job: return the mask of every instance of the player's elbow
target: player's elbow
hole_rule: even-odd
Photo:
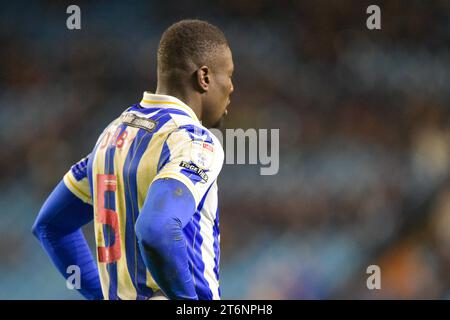
[[[151,223],[151,219],[142,218],[142,215],[140,215],[137,220],[135,226],[135,230],[136,236],[138,240],[144,247],[149,248],[155,248],[159,242],[158,237],[162,236],[160,228],[156,227],[156,223]]]
[[[34,236],[39,240],[40,240],[45,233],[46,227],[46,223],[44,222],[38,217],[35,221],[33,225],[31,230]]]
[[[138,241],[146,248],[151,249],[158,250],[166,248],[175,241],[179,240],[182,236],[182,232],[180,223],[174,219],[165,219],[162,221],[157,221],[150,219],[145,219],[140,216],[137,220],[135,226],[135,231]]]
[[[41,242],[44,237],[44,236],[50,232],[51,232],[51,227],[48,219],[46,210],[42,209],[41,209],[33,225],[31,230],[34,236]]]

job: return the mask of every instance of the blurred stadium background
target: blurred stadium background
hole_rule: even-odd
[[[420,298],[450,298],[450,1],[300,1],[198,0],[194,1],[2,1],[0,7],[0,168],[0,299],[80,299],[77,293],[66,289],[65,284],[31,234],[30,228],[44,199],[72,164],[90,151],[102,129],[126,107],[139,101],[144,90],[154,90],[156,83],[156,50],[162,31],[180,18],[204,18],[219,26],[227,35],[234,54],[235,70],[235,89],[226,128],[280,128],[280,170],[276,176],[259,176],[259,165],[225,165],[220,180],[222,254],[221,259],[221,281],[223,298],[241,299]],[[382,13],[382,31],[369,31],[366,27],[366,7],[371,4],[380,5]],[[70,32],[66,27],[66,9],[71,3],[81,6],[82,30]],[[366,267],[372,264],[380,265],[382,274],[382,290],[369,291],[366,287]],[[92,242],[92,225],[85,231]]]

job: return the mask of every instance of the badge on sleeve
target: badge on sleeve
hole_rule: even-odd
[[[206,142],[200,141],[194,141],[192,142],[191,151],[191,158],[192,162],[193,162],[203,169],[209,169],[211,166],[213,162],[214,158],[214,146],[211,144]]]

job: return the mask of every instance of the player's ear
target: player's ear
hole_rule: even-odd
[[[197,70],[195,75],[196,81],[196,83],[198,87],[202,93],[206,92],[209,90],[210,78],[210,74],[209,69],[207,66],[203,66],[198,69]]]

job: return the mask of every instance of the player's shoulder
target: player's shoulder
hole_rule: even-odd
[[[219,166],[223,165],[224,157],[224,153],[222,145],[220,141],[213,133],[213,132],[204,126],[197,120],[187,116],[177,115],[172,115],[173,121],[175,127],[170,135],[170,140],[176,144],[183,145],[189,150],[193,159],[203,159],[196,162],[205,162],[204,167],[209,167],[206,163],[212,162]]]
[[[204,126],[197,120],[187,116],[177,115],[172,115],[173,120],[175,125],[174,131],[179,132],[185,133],[185,136],[189,138],[189,140],[194,141],[203,142],[212,146],[216,148],[223,153],[223,149],[219,139],[213,134],[213,132]]]

